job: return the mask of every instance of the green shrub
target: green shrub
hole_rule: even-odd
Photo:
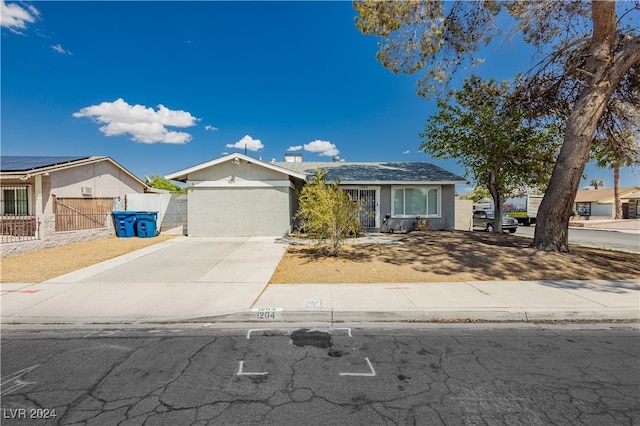
[[[420,217],[422,216],[417,216],[415,221],[413,222],[412,226],[412,230],[415,231],[425,231],[429,229],[429,223],[427,219]]]
[[[301,190],[299,194],[299,207],[296,217],[302,221],[302,225],[310,237],[315,238],[321,241],[328,240],[329,244],[329,255],[334,256],[339,253],[343,241],[350,236],[357,236],[362,229],[358,214],[362,207],[353,201],[348,193],[340,188],[337,180],[331,183],[327,183],[327,172],[318,170],[315,175]]]

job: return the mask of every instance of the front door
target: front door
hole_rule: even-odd
[[[345,191],[350,195],[354,202],[358,203],[362,206],[362,210],[359,213],[361,223],[365,229],[378,229],[379,227],[378,209],[379,201],[379,187],[363,186],[359,187],[344,187]]]

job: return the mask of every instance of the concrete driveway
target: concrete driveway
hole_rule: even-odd
[[[61,276],[40,284],[3,284],[2,303],[2,323],[39,322],[99,322],[108,318],[109,322],[172,321],[200,318],[246,310],[250,308],[263,291],[288,245],[276,242],[276,238],[254,237],[248,238],[180,237]]]

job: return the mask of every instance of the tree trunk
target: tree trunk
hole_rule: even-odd
[[[494,202],[494,214],[493,231],[496,233],[502,234],[502,211],[504,200],[504,196],[500,190],[496,187],[495,182],[497,178],[496,173],[492,171],[489,177],[489,181],[487,186]]]
[[[591,77],[578,97],[573,110],[567,121],[563,143],[546,192],[540,205],[534,237],[531,247],[547,251],[569,252],[568,241],[568,225],[575,197],[587,160],[596,125],[604,110],[613,92],[625,73],[632,65],[640,60],[640,37],[631,38],[616,51],[616,21],[615,2],[593,0],[592,5],[592,16],[594,28],[586,62],[586,69],[579,72]]]
[[[615,214],[614,219],[622,219],[622,207],[619,190],[620,176],[620,166],[616,164],[613,165],[614,179],[614,198]]]
[[[590,148],[597,122],[604,110],[611,94],[604,89],[596,88],[588,91],[580,97],[573,112],[568,119],[563,144],[552,174],[550,182],[539,208],[536,221],[536,227],[533,241],[531,247],[548,251],[569,252],[568,241],[568,225],[575,198],[584,169],[589,157]]]

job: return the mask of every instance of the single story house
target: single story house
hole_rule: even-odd
[[[640,219],[640,192],[635,192],[627,195],[626,197],[628,200],[629,205],[628,209],[629,219]]]
[[[465,179],[427,162],[403,163],[381,162],[303,162],[301,156],[286,155],[284,162],[265,162],[239,153],[235,153],[179,171],[166,175],[165,178],[186,183],[188,190],[188,236],[286,236],[295,226],[294,217],[298,207],[297,192],[317,170],[326,170],[328,181],[339,179],[341,187],[351,194],[352,198],[364,206],[361,218],[364,227],[370,230],[395,231],[409,230],[418,215],[428,220],[430,229],[455,229],[455,184],[468,183]]]
[[[607,188],[605,189],[590,189],[577,191],[574,203],[574,207],[580,217],[587,218],[593,218],[597,217],[603,219],[611,219],[615,217],[614,188]],[[628,195],[640,191],[640,187],[628,187],[624,188],[619,188],[619,192],[623,210],[623,218],[629,218],[629,202]]]
[[[0,219],[2,234],[2,256],[89,239],[103,238],[115,235],[111,212],[123,208],[125,194],[142,193],[148,188],[146,184],[108,156],[0,156]]]

